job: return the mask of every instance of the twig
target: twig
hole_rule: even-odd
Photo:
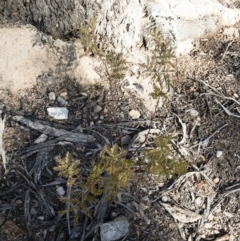
[[[204,95],[211,95],[215,96],[229,100],[233,101],[234,102],[240,106],[240,102],[239,102],[235,99],[234,98],[225,96],[221,94],[222,95],[210,93],[202,93],[201,96]]]
[[[214,97],[214,101],[222,107],[226,114],[233,117],[240,118],[240,116],[238,115],[236,115],[232,113],[226,108],[215,98]]]
[[[195,147],[200,145],[205,144],[215,135],[221,130],[227,126],[229,125],[227,124],[224,125],[217,130],[211,135],[203,141],[201,141],[197,144],[190,147],[188,148],[191,149]]]
[[[188,78],[194,81],[197,81],[203,84],[211,89],[217,93],[221,96],[223,96],[221,92],[220,92],[215,88],[209,85],[202,80],[192,79],[194,78]]]
[[[186,124],[182,122],[182,120],[175,114],[177,117],[182,127],[183,132],[183,136],[181,142],[180,140],[179,144],[184,144],[186,141],[188,137],[186,129]]]
[[[224,58],[226,54],[226,53],[228,50],[230,46],[233,42],[234,41],[232,41],[228,43],[226,50],[225,50],[221,60],[222,62]]]

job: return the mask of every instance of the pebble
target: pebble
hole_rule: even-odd
[[[57,100],[61,105],[66,106],[68,105],[68,103],[63,97],[59,96],[58,95]]]
[[[48,136],[44,134],[42,134],[33,142],[36,144],[41,143],[47,140]]]
[[[133,119],[138,119],[141,115],[139,111],[137,110],[131,110],[129,113],[129,114],[132,118]]]
[[[124,216],[119,216],[119,217],[107,223],[102,224],[100,227],[100,231],[101,241],[112,241],[117,240],[127,235],[129,231],[129,223],[126,217]]]
[[[204,226],[205,228],[209,229],[213,227],[213,224],[211,223],[205,223]]]
[[[203,198],[199,197],[195,199],[195,203],[198,207],[199,206],[202,204],[202,199]]]
[[[56,191],[58,195],[63,196],[65,193],[65,191],[63,187],[62,186],[58,186],[60,187],[57,187]]]
[[[168,200],[167,196],[163,195],[165,196],[162,196],[162,200],[163,202],[167,202]]]
[[[64,92],[60,93],[60,96],[64,98],[67,98],[67,92]]]
[[[220,179],[217,177],[215,178],[213,179],[215,180],[213,180],[216,185],[218,183]]]
[[[193,109],[190,109],[185,112],[188,112],[191,118],[195,118],[198,117],[199,114],[197,110]]]
[[[49,100],[51,101],[55,101],[56,97],[55,93],[54,92],[50,92],[49,95]]]
[[[54,118],[55,119],[61,120],[68,119],[68,110],[64,107],[49,107],[48,109],[47,107],[48,115]]]
[[[216,156],[218,158],[222,156],[223,152],[221,151],[217,151]]]
[[[94,110],[95,113],[97,113],[101,111],[102,109],[102,107],[98,105],[96,105],[93,110]]]

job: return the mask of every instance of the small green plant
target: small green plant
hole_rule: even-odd
[[[97,41],[97,37],[95,33],[95,30],[97,18],[97,13],[94,13],[91,19],[85,19],[85,23],[83,23],[80,25],[78,30],[80,38],[81,38],[81,42],[83,46],[85,52],[94,55],[94,54],[98,54],[99,51]]]
[[[62,159],[58,157],[54,158],[57,164],[54,169],[59,175],[67,180],[67,195],[59,197],[61,201],[66,204],[66,209],[59,212],[60,215],[69,214],[70,212],[74,212],[74,225],[78,223],[80,213],[82,212],[89,216],[92,216],[87,206],[90,204],[95,204],[98,197],[104,193],[106,194],[105,202],[111,199],[115,199],[120,189],[128,185],[134,174],[133,166],[135,161],[125,159],[126,152],[116,144],[112,147],[106,145],[99,155],[97,163],[93,165],[87,178],[80,177],[80,166],[79,168],[80,161],[78,160],[73,161],[71,154],[67,151],[66,157]]]
[[[144,168],[147,173],[157,175],[157,177],[165,178],[166,179],[170,177],[171,176],[175,177],[178,175],[185,173],[187,170],[187,164],[185,160],[176,161],[170,156],[172,151],[171,148],[171,143],[172,137],[168,136],[159,136],[154,140],[155,147],[149,150],[147,150],[143,151],[144,156],[147,160],[147,162]]]
[[[153,91],[150,95],[155,99],[161,97],[166,97],[166,92],[163,91],[163,86],[164,82],[167,86],[171,86],[171,81],[168,73],[170,68],[175,66],[174,65],[172,61],[174,57],[174,49],[171,44],[171,40],[164,40],[159,32],[153,31],[152,36],[152,38],[154,42],[155,47],[154,49],[151,57],[147,56],[147,62],[140,65],[145,69],[145,70],[151,77],[153,84]]]
[[[82,212],[90,216],[90,213],[88,209],[88,203],[96,203],[96,197],[89,192],[88,188],[83,180],[79,175],[81,170],[79,166],[81,160],[73,160],[72,155],[67,151],[65,158],[56,157],[55,160],[58,165],[53,168],[59,175],[67,180],[67,196],[60,196],[60,201],[66,204],[66,208],[58,213],[62,215],[66,214],[69,218],[69,213],[74,212],[74,225],[77,225],[79,218],[81,212]]]
[[[106,200],[115,199],[118,191],[122,188],[128,185],[131,180],[133,179],[134,175],[134,169],[133,169],[135,162],[132,160],[126,159],[126,151],[122,148],[115,144],[111,147],[106,144],[104,148],[100,153],[98,162],[93,166],[92,173],[94,173],[96,169],[101,170],[103,179],[102,184],[104,184],[104,190],[107,194],[106,196]]]

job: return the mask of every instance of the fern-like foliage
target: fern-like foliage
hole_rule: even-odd
[[[100,190],[106,194],[106,201],[116,197],[117,192],[122,188],[128,185],[134,176],[134,172],[133,168],[134,164],[134,161],[126,159],[126,151],[122,148],[121,148],[116,144],[111,147],[106,145],[99,155],[99,160],[94,166],[88,180],[89,184],[87,185],[93,187],[92,183],[93,184],[97,185]],[[96,189],[90,191],[95,194]],[[101,176],[97,175],[101,173]]]
[[[110,80],[120,80],[124,78],[126,70],[127,70],[127,63],[125,59],[123,58],[123,54],[121,53],[116,53],[112,51],[111,51],[107,54],[106,55],[106,61],[108,68],[108,73],[107,73],[109,81]]]
[[[92,17],[92,18],[89,19],[85,19],[85,23],[83,23],[80,25],[78,30],[82,45],[83,45],[84,50],[86,53],[97,54],[99,51],[97,41],[97,37],[95,33],[97,17],[97,12],[95,12]]]
[[[60,215],[67,214],[67,215],[72,212],[74,213],[74,225],[77,225],[79,218],[81,212],[82,212],[90,216],[91,215],[88,209],[88,205],[96,202],[96,198],[89,192],[88,188],[82,180],[83,179],[79,176],[81,171],[79,166],[80,162],[79,160],[73,160],[72,155],[67,151],[65,158],[62,159],[58,157],[54,158],[57,164],[58,165],[53,168],[59,175],[67,180],[67,196],[61,196],[59,200],[66,204],[66,209],[59,212]]]
[[[168,136],[159,136],[155,139],[154,144],[155,142],[155,147],[150,150],[146,150],[142,152],[147,160],[147,163],[145,167],[145,171],[150,174],[155,174],[159,177],[167,179],[171,176],[175,177],[186,172],[187,170],[187,164],[185,160],[176,161],[171,156],[170,158],[171,152],[171,143],[172,137]]]
[[[73,162],[72,160],[72,156],[69,151],[68,153],[67,151],[65,158],[62,159],[58,157],[55,157],[55,160],[58,165],[53,169],[57,172],[58,172],[58,175],[66,179],[67,179],[67,185],[69,186],[73,186],[75,183],[77,179],[78,178],[76,178],[80,171],[79,165],[81,161],[77,160]]]
[[[161,34],[155,31],[151,34],[155,45],[155,49],[153,50],[153,54],[150,58],[148,55],[146,63],[140,64],[144,69],[151,77],[153,84],[153,91],[150,95],[155,99],[159,97],[166,97],[166,92],[163,91],[163,87],[161,86],[165,83],[167,86],[171,86],[171,81],[168,72],[171,67],[174,67],[172,60],[174,57],[174,48],[173,48],[170,40],[165,40],[161,38]]]

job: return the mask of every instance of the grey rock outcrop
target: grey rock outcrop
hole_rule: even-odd
[[[16,1],[8,0],[2,1],[0,3],[0,23],[4,25],[11,23],[19,22],[23,24],[31,24],[40,30],[51,35],[56,38],[63,37],[74,31],[78,26],[85,18],[85,11],[83,5],[85,1],[77,0],[20,0]]]

